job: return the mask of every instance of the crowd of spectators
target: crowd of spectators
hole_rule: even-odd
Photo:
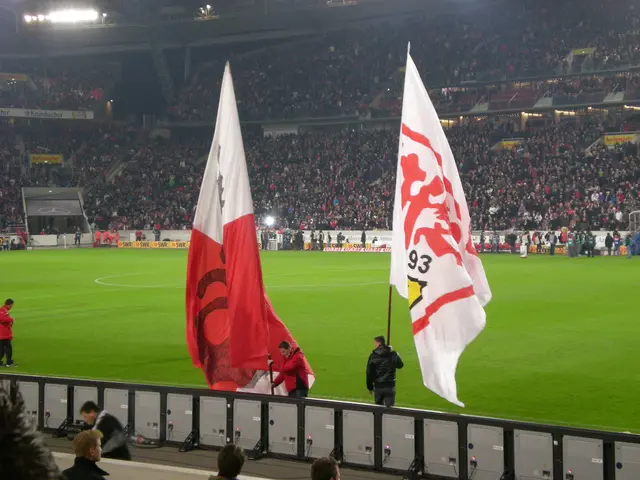
[[[53,65],[45,67],[39,63],[17,63],[2,64],[0,82],[0,107],[11,108],[26,108],[52,110],[95,110],[105,101],[105,94],[119,77],[119,65],[106,62],[95,63],[85,59],[81,61],[73,59],[65,63],[57,62]]]
[[[529,125],[525,131],[516,131],[514,122],[505,118],[455,126],[445,130],[460,171],[470,209],[474,229],[499,230],[524,227],[547,230],[564,226],[596,229],[627,228],[629,211],[640,209],[640,158],[636,146],[631,144],[608,148],[602,145],[588,149],[610,126],[585,116],[577,126],[574,118],[557,124]],[[33,134],[21,133],[27,151],[69,155],[66,167],[51,165],[29,167],[19,152],[13,134],[3,135],[0,144],[0,216],[3,226],[22,222],[21,186],[83,186],[86,214],[99,226],[135,230],[160,225],[161,229],[185,229],[191,226],[209,145],[210,133],[151,139],[127,128],[103,126],[87,132],[58,131]],[[267,136],[249,130],[245,131],[245,146],[256,214],[260,222],[270,215],[279,227],[335,229],[389,229],[391,224],[398,133],[394,130],[345,129]],[[511,149],[495,148],[502,138],[524,139]]]
[[[200,183],[203,176],[207,146],[203,139],[198,137],[189,137],[184,139],[173,139],[155,138],[125,148],[126,154],[122,169],[111,182],[100,180],[96,182],[85,193],[85,206],[87,213],[95,223],[104,226],[111,224],[114,228],[125,229],[150,228],[158,223],[164,229],[179,229],[191,226]]]
[[[640,17],[626,2],[611,3],[599,0],[577,1],[563,2],[530,2],[498,4],[493,7],[437,19],[415,16],[410,19],[397,19],[374,25],[326,34],[311,40],[293,42],[230,57],[241,115],[245,119],[255,119],[368,114],[368,106],[389,89],[391,96],[399,96],[398,82],[406,58],[407,42],[411,42],[412,55],[427,85],[457,85],[472,81],[494,81],[515,78],[573,74],[625,67],[640,62],[636,32]],[[219,83],[224,65],[221,60],[202,64],[168,113],[173,120],[198,120],[214,118],[218,99]]]
[[[604,133],[604,125],[588,117],[580,127],[571,120],[545,126],[531,126],[524,132],[516,132],[512,122],[467,124],[448,129],[447,134],[461,174],[475,229],[537,228],[546,230],[566,226],[595,229],[624,228],[628,225],[628,212],[640,208],[640,175],[638,150],[632,145],[586,149]],[[335,229],[388,229],[391,224],[398,133],[394,130],[342,130],[268,136],[249,134],[244,138],[255,209],[259,221],[270,215],[279,227]],[[113,182],[101,182],[88,190],[84,200],[88,214],[99,224],[128,229],[148,228],[159,223],[162,229],[188,229],[192,222],[209,142],[208,135],[199,137],[148,140],[129,152],[130,159]],[[492,149],[502,138],[524,137],[521,144],[509,150]]]
[[[23,225],[24,223],[21,193],[21,178],[20,155],[16,150],[14,138],[10,131],[0,126],[0,230],[16,224]]]
[[[602,146],[585,153],[585,149],[602,135],[602,126],[596,122],[578,126],[568,122],[528,132],[522,144],[510,150],[487,154],[486,149],[478,155],[457,155],[463,159],[462,176],[474,227],[488,230],[516,228],[555,229],[565,226],[597,230],[602,229],[625,228],[628,224],[628,212],[640,208],[640,172],[637,168],[639,157],[635,145],[618,146],[610,150]]]

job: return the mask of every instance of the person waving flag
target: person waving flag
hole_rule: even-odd
[[[244,150],[230,68],[227,62],[224,73],[214,135],[203,179],[193,225],[188,258],[186,289],[186,330],[187,344],[194,366],[202,369],[211,389],[265,393],[271,392],[272,383],[269,373],[269,356],[273,359],[274,374],[279,374],[285,360],[280,353],[279,346],[283,341],[297,348],[295,340],[279,318],[265,295],[257,239],[254,214]],[[304,361],[305,385],[310,388],[315,378],[305,357]],[[277,394],[288,395],[287,391],[282,384],[277,390]]]

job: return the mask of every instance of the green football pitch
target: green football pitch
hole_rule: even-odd
[[[459,397],[468,407],[460,410],[437,397],[422,386],[405,300],[394,297],[392,344],[404,357],[406,367],[398,374],[398,403],[404,406],[532,421],[627,431],[640,431],[640,286],[638,261],[621,258],[578,259],[500,255],[482,257],[494,296],[487,308],[487,328],[463,354],[457,373]],[[170,250],[81,250],[0,253],[0,296],[15,298],[14,353],[21,373],[204,387],[202,373],[191,365],[185,344],[184,285],[187,251]],[[316,397],[370,402],[363,375],[373,336],[386,333],[388,256],[383,254],[287,252],[269,252],[262,256],[265,283],[275,308],[307,355],[318,379],[311,392]]]

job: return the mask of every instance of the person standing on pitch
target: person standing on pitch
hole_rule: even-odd
[[[612,256],[613,241],[613,237],[612,237],[610,232],[608,232],[606,237],[605,240],[605,246],[607,250],[608,254],[608,256]]]
[[[394,406],[396,393],[396,370],[403,368],[404,364],[398,353],[394,351],[392,347],[385,344],[385,336],[379,336],[374,339],[375,348],[370,355],[367,363],[366,376],[366,382],[368,391],[374,395],[374,400],[377,405],[384,405],[388,407]]]
[[[12,308],[14,304],[14,300],[8,298],[0,309],[0,367],[3,366],[2,359],[6,356],[6,367],[17,367],[12,358],[12,343],[13,337],[12,328],[14,320],[9,314],[9,312]]]
[[[122,425],[118,419],[104,410],[100,410],[97,404],[92,401],[87,401],[82,406],[80,411],[86,423],[91,429],[100,431],[103,437],[102,450],[102,456],[113,459],[124,460],[131,460],[131,456],[127,444],[127,439]]]

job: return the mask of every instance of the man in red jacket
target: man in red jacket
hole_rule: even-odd
[[[9,314],[9,312],[13,306],[14,302],[12,299],[7,299],[4,304],[0,309],[0,366],[3,366],[2,360],[6,355],[6,367],[13,367],[18,366],[13,362],[12,355],[12,342],[13,336],[12,331],[13,319]]]
[[[280,351],[285,360],[283,365],[279,374],[272,384],[274,388],[278,386],[284,382],[289,397],[295,397],[300,398],[308,396],[309,384],[308,373],[304,356],[300,349],[297,346],[294,350],[287,341],[282,341],[279,346]],[[273,363],[272,359],[269,364]]]

